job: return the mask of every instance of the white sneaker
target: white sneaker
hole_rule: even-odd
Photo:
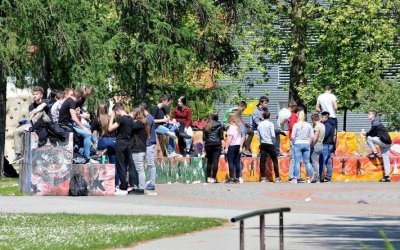
[[[174,152],[170,153],[166,156],[169,158],[180,157],[184,157],[180,154],[178,154]]]
[[[244,182],[242,177],[239,177],[239,183],[242,184]]]
[[[263,183],[264,183],[268,180],[267,179],[266,177],[262,177],[260,182]]]
[[[211,182],[212,181],[211,183],[216,183],[217,183],[217,182],[215,178],[211,178]]]
[[[311,183],[311,179],[308,177],[307,176],[306,183]]]
[[[207,183],[212,183],[212,178],[210,177],[207,178]]]
[[[173,138],[174,139],[178,138],[177,137],[175,133],[171,131],[168,131],[167,133],[169,137]]]
[[[91,164],[100,164],[100,162],[92,159],[90,159],[89,162]]]
[[[117,188],[116,186],[114,195],[116,196],[120,196],[127,195],[128,193],[128,191],[126,190],[120,190],[118,186]]]

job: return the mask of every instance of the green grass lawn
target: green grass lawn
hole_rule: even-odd
[[[111,215],[92,215],[70,214],[20,214],[0,213],[0,249],[94,249],[115,248],[128,246],[141,241],[176,235],[210,228],[220,226],[228,222],[222,219],[208,218],[179,217],[175,216],[153,216]]]
[[[20,192],[19,191],[19,179],[17,178],[0,178],[0,196],[21,196],[24,194]]]

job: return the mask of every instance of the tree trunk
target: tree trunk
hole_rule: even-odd
[[[298,89],[306,85],[305,69],[306,65],[306,56],[305,52],[306,46],[306,34],[308,26],[301,8],[304,0],[291,0],[292,13],[291,14],[291,32],[293,40],[292,50],[294,53],[290,63],[290,74],[289,97],[289,101],[294,101],[300,106],[306,107],[302,99],[299,95]]]
[[[347,113],[348,109],[346,108],[344,109],[343,124],[343,131],[345,132],[347,128],[346,129],[347,121]]]
[[[3,74],[3,65],[1,61],[0,64],[0,178],[3,178],[4,166],[5,142],[5,138],[6,118],[6,100],[7,84]]]

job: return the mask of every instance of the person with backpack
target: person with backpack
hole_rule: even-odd
[[[376,150],[375,145],[379,146],[382,156],[384,168],[384,177],[379,182],[390,182],[390,160],[389,155],[392,142],[391,138],[386,127],[384,126],[379,117],[377,117],[377,113],[374,109],[368,112],[368,119],[371,120],[371,129],[367,132],[362,133],[366,138],[368,146],[372,151],[367,157],[371,158],[375,158],[379,157]]]
[[[205,149],[207,161],[207,183],[216,183],[216,177],[218,170],[219,159],[221,154],[223,141],[223,129],[222,125],[218,120],[218,113],[211,113],[208,119],[203,132],[203,140],[205,144]]]

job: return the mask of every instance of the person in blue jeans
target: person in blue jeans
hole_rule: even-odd
[[[177,139],[176,133],[180,125],[179,123],[172,123],[168,114],[168,106],[172,103],[171,99],[173,98],[169,95],[162,95],[159,99],[159,101],[157,105],[153,107],[150,113],[154,118],[155,128],[155,132],[161,134],[165,136],[169,135],[168,153],[167,157],[173,157],[182,156],[175,153],[175,139]]]
[[[84,156],[88,159],[90,159],[90,163],[99,163],[91,159],[90,158],[90,154],[91,140],[92,134],[90,128],[85,127],[81,122],[77,116],[76,103],[82,98],[83,94],[82,90],[77,89],[73,91],[72,96],[65,100],[60,109],[59,114],[59,123],[67,125],[73,128],[76,133],[83,138],[83,148]]]
[[[329,182],[331,181],[333,165],[332,167],[332,160],[331,155],[332,155],[334,151],[335,141],[336,130],[335,129],[335,121],[328,116],[330,116],[329,112],[325,111],[321,113],[321,122],[324,124],[325,128],[325,134],[323,142],[323,148],[322,153],[320,157],[320,174],[321,182]],[[324,179],[322,179],[324,171],[326,166],[326,170],[327,168],[326,174]]]
[[[310,160],[310,156],[311,150],[310,145],[314,135],[314,133],[311,125],[305,121],[305,115],[304,111],[300,111],[298,117],[298,122],[294,125],[293,130],[291,135],[291,139],[294,147],[294,156],[295,162],[294,173],[294,177],[291,182],[294,183],[298,183],[299,180],[301,180],[300,175],[300,168],[301,160],[302,158],[306,167],[307,178],[306,182],[310,184],[313,180],[314,172],[311,165]]]
[[[147,104],[143,102],[143,103],[140,104],[143,114],[144,117],[146,117],[149,125],[150,131],[150,135],[147,140],[146,143],[146,161],[147,167],[150,171],[150,180],[147,184],[146,186],[146,190],[155,190],[156,178],[156,169],[154,160],[154,156],[156,149],[156,134],[155,130],[154,119],[152,115],[148,112]]]
[[[225,148],[223,152],[227,154],[229,169],[229,178],[226,183],[243,183],[242,175],[241,162],[240,148],[241,142],[241,133],[238,120],[235,114],[230,113],[228,117],[228,122],[229,126],[227,132],[227,140],[225,144]]]
[[[115,146],[116,140],[116,136],[115,131],[111,132],[108,131],[109,122],[110,118],[108,114],[108,107],[104,104],[100,104],[97,109],[97,116],[93,120],[91,124],[91,128],[92,132],[96,130],[99,136],[97,146],[97,150],[107,150],[106,154],[108,158],[108,162],[111,164],[115,164],[115,186],[118,186],[120,182],[118,174]]]

